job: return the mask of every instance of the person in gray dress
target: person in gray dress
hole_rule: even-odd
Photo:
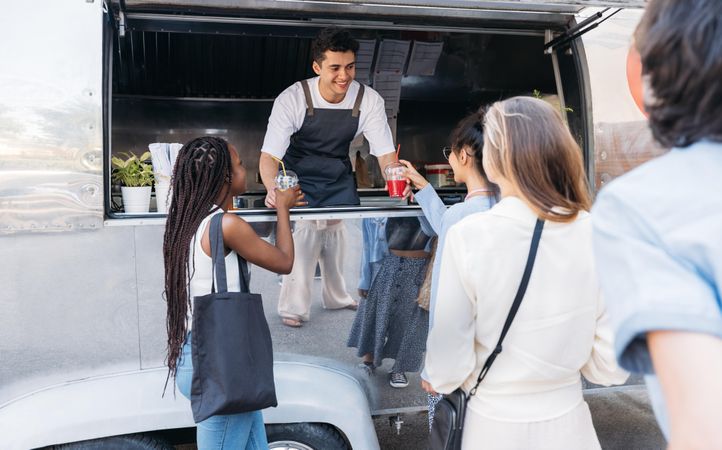
[[[407,372],[418,372],[421,368],[428,329],[428,312],[420,307],[416,302],[420,287],[424,279],[429,258],[429,241],[433,232],[425,220],[413,217],[388,218],[386,225],[386,239],[390,252],[381,262],[378,273],[371,284],[366,299],[361,302],[348,339],[347,346],[357,348],[357,355],[363,358],[362,366],[370,375],[387,357],[395,360],[391,370],[389,382],[392,387],[401,388],[408,386]]]

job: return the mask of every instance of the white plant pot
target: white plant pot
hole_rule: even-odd
[[[155,184],[156,204],[158,213],[167,213],[171,201],[170,190],[171,190],[169,182],[160,182]]]
[[[151,192],[151,186],[135,187],[128,187],[122,186],[121,188],[124,210],[127,213],[148,213],[150,204]]]

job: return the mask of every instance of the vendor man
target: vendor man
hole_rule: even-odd
[[[312,45],[313,71],[319,76],[295,83],[280,94],[274,102],[262,148],[259,169],[267,194],[265,202],[268,207],[275,207],[274,179],[279,167],[276,159],[283,160],[286,169],[292,170],[298,175],[301,186],[310,207],[356,205],[360,204],[349,154],[350,142],[361,133],[369,141],[371,155],[376,156],[381,169],[394,160],[394,145],[391,131],[388,125],[383,98],[374,90],[355,81],[355,59],[359,45],[346,30],[334,27],[321,30]],[[321,268],[324,283],[323,296],[324,307],[328,309],[355,308],[356,302],[347,294],[340,267],[343,260],[344,230],[342,222],[306,221],[296,224],[294,235],[296,261],[292,273],[284,278],[279,305],[279,313],[287,326],[298,326],[309,318],[310,300],[310,287],[317,260]]]

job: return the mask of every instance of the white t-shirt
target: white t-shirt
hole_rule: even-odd
[[[306,114],[307,107],[302,85],[300,81],[287,88],[275,99],[261,151],[268,153],[281,160],[289,146],[291,136],[301,128]],[[363,133],[364,137],[369,141],[370,153],[377,157],[394,151],[393,137],[388,125],[383,98],[373,89],[367,86],[360,106],[359,125],[355,137]],[[356,80],[352,82],[343,101],[336,103],[328,103],[321,95],[319,91],[319,77],[315,77],[308,80],[309,86],[314,107],[321,109],[353,109],[360,85]]]

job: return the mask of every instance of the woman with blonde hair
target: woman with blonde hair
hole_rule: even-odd
[[[546,102],[528,97],[515,97],[493,104],[485,114],[483,166],[489,180],[499,186],[502,200],[491,209],[468,217],[449,229],[442,257],[434,324],[428,337],[425,369],[428,392],[447,394],[460,387],[471,395],[466,411],[462,448],[548,449],[600,449],[588,407],[582,396],[581,374],[594,383],[605,385],[624,383],[628,375],[616,365],[605,310],[595,272],[591,241],[590,196],[585,176],[581,151],[557,111]],[[527,288],[494,363],[477,389],[472,391],[483,366],[497,345],[525,268],[536,221],[545,221]]]

